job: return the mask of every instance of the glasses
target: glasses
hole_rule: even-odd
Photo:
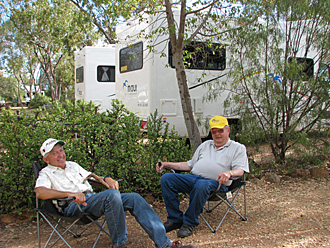
[[[226,128],[221,128],[223,129],[212,129],[211,132],[213,134],[220,133],[220,134],[224,133],[225,129]]]

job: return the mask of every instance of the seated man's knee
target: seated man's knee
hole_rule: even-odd
[[[106,195],[107,198],[113,201],[121,201],[121,195],[119,191],[114,189],[108,189],[105,191],[103,191]]]
[[[161,178],[160,183],[161,181],[161,185],[166,184],[170,182],[174,174],[172,173],[166,173],[162,175]]]

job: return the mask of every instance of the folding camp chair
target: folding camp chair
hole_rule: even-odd
[[[235,178],[231,178],[231,180],[233,180],[232,184],[228,187],[228,192],[224,193],[225,192],[212,192],[209,197],[206,204],[205,203],[204,209],[206,213],[210,213],[223,203],[227,204],[227,209],[223,216],[222,217],[216,229],[213,229],[212,227],[203,215],[203,214],[200,215],[203,220],[213,233],[216,233],[223,222],[229,211],[232,210],[238,215],[241,217],[242,221],[246,221],[247,219],[246,195],[246,185],[245,174],[241,177]],[[244,215],[243,215],[238,211],[234,205],[234,203],[239,194],[242,189],[243,187],[244,201]]]
[[[36,201],[37,222],[38,240],[38,247],[40,248],[41,243],[40,234],[40,215],[46,222],[51,227],[52,231],[44,247],[51,247],[55,245],[57,241],[61,240],[69,247],[71,247],[67,240],[63,237],[67,233],[73,234],[73,237],[79,237],[90,227],[95,224],[98,228],[98,234],[96,239],[93,245],[95,247],[99,239],[102,232],[106,233],[110,238],[110,234],[105,228],[106,221],[104,220],[102,224],[97,219],[97,217],[87,213],[82,212],[78,215],[71,217],[66,217],[62,215],[58,210],[53,203],[53,200],[59,201],[65,204],[65,202],[73,199],[74,198],[57,199],[42,200],[43,204],[40,206],[38,197]],[[37,162],[32,164],[35,177],[37,179],[42,168]],[[55,241],[50,244],[54,234],[56,234],[54,237]],[[80,225],[82,230],[78,231]]]
[[[212,227],[203,215],[203,212],[200,216],[213,233],[217,232],[224,220],[230,210],[232,210],[241,217],[242,221],[246,221],[247,219],[246,191],[246,179],[244,173],[242,177],[229,178],[232,180],[232,184],[228,187],[228,192],[224,193],[225,192],[219,192],[215,191],[211,193],[204,207],[203,207],[206,213],[210,213],[223,203],[227,204],[227,209],[215,230]],[[235,208],[234,203],[240,192],[243,187],[244,201],[244,216]],[[166,169],[174,173],[188,172],[186,171],[178,171],[171,169]],[[189,194],[186,192],[185,197],[189,199]],[[211,203],[214,202],[214,204]]]

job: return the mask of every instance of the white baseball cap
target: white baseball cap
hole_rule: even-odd
[[[54,148],[55,145],[59,144],[63,146],[64,144],[65,146],[65,142],[63,141],[51,138],[50,138],[46,140],[42,145],[40,149],[40,152],[43,157],[46,157],[50,151]]]

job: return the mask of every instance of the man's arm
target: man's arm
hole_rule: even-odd
[[[157,162],[156,167],[156,169],[159,174],[163,169],[171,169],[181,171],[191,171],[191,169],[188,164],[188,162],[160,162],[160,166]]]
[[[74,202],[78,204],[81,204],[85,206],[87,205],[85,201],[86,201],[85,195],[84,194],[80,192],[76,193],[70,192],[61,191],[44,187],[37,187],[36,189],[35,187],[36,196],[40,199],[45,200],[50,199],[74,197]]]

